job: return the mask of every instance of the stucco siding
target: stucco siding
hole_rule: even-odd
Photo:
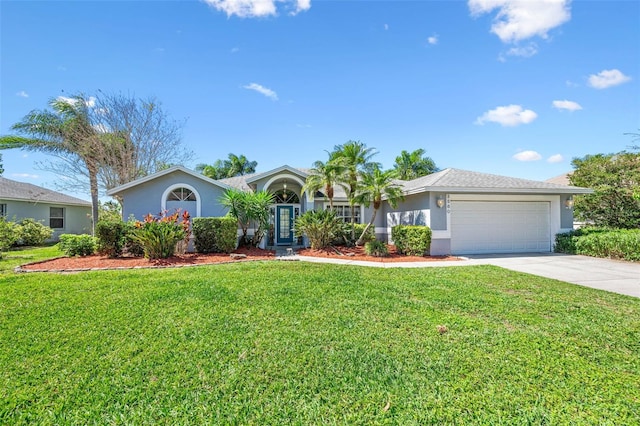
[[[72,206],[60,204],[53,204],[40,202],[36,203],[22,201],[4,200],[0,200],[0,203],[7,205],[7,219],[11,221],[19,221],[25,218],[32,218],[46,226],[50,226],[50,207],[64,208],[63,228],[55,229],[51,240],[58,241],[59,235],[64,233],[76,234],[91,233],[91,208],[83,206]]]
[[[217,217],[226,215],[227,211],[218,201],[224,192],[222,188],[211,184],[198,178],[179,171],[171,173],[133,187],[122,192],[123,202],[123,219],[126,220],[132,215],[139,220],[149,213],[156,215],[162,211],[163,201],[162,196],[168,188],[184,184],[195,189],[199,198],[201,217]],[[188,213],[193,217],[199,216],[195,210]],[[170,207],[173,203],[165,204],[165,207]]]

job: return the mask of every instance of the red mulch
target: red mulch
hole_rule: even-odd
[[[261,260],[275,260],[275,251],[252,248],[240,248],[233,253],[246,255],[246,258],[234,259],[230,254],[216,253],[209,254],[189,253],[182,255],[177,255],[167,259],[151,260],[140,257],[127,257],[113,258],[97,255],[82,257],[63,257],[24,265],[19,268],[23,271],[77,271],[99,269],[157,268],[158,267],[173,267]],[[297,254],[304,256],[320,257],[351,260],[360,260],[376,262],[414,262],[459,260],[458,258],[449,256],[407,256],[396,253],[394,246],[389,246],[389,256],[384,258],[365,255],[363,247],[338,247],[334,249],[319,250],[305,249],[298,250]]]
[[[397,253],[394,245],[388,245],[389,256],[383,257],[378,257],[366,255],[364,251],[364,247],[341,247],[329,248],[321,250],[309,249],[302,249],[297,251],[298,255],[305,256],[331,258],[349,260],[354,260],[386,263],[403,262],[417,262],[440,261],[451,261],[460,260],[459,258],[450,256],[409,256]]]
[[[236,262],[258,260],[271,260],[275,258],[275,251],[253,248],[240,248],[233,253],[246,254],[247,258],[233,259],[230,254],[218,253],[205,254],[195,253],[189,253],[182,255],[177,255],[167,259],[152,260],[141,257],[131,257],[109,258],[104,256],[96,255],[81,257],[63,257],[24,265],[20,268],[25,271],[40,271],[44,270],[55,271],[65,271],[99,269],[151,268],[156,267],[177,267],[181,266]]]

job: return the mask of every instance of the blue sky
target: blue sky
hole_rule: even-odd
[[[571,158],[626,149],[634,142],[626,133],[640,129],[640,1],[524,1],[496,0],[440,1],[197,0],[185,1],[1,1],[0,133],[4,134],[30,110],[45,108],[49,99],[76,93],[123,92],[142,97],[156,96],[173,119],[185,121],[183,141],[196,155],[195,163],[211,163],[229,153],[242,154],[257,162],[261,172],[284,164],[308,168],[314,160],[326,160],[326,151],[349,140],[359,140],[380,151],[375,159],[390,168],[400,151],[423,148],[440,168],[452,167],[531,179],[543,180],[571,170]],[[56,177],[39,169],[36,163],[52,161],[52,157],[30,152],[2,151],[5,177],[55,188]]]

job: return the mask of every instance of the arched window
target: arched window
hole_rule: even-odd
[[[193,191],[189,189],[182,187],[171,190],[167,196],[166,201],[197,201],[197,198]]]
[[[276,204],[299,204],[300,202],[298,195],[294,192],[289,190],[281,189],[275,192],[274,196]]]

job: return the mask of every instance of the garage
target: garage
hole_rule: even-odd
[[[550,202],[546,201],[450,201],[451,249],[452,254],[516,253],[533,252],[551,252]]]

